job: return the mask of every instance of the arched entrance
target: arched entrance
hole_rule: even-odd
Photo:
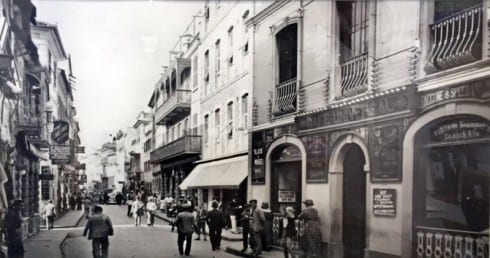
[[[366,234],[366,178],[364,170],[365,160],[362,149],[355,143],[345,144],[345,154],[343,164],[343,199],[342,203],[343,207],[342,222],[342,240],[344,248],[344,257],[346,258],[363,257],[366,240],[365,238]]]
[[[270,193],[271,209],[276,212],[280,210],[280,207],[287,206],[293,206],[298,213],[301,209],[302,191],[302,158],[300,149],[296,146],[292,144],[282,144],[274,149],[271,154],[271,189]]]

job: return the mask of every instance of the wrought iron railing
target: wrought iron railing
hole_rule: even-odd
[[[366,52],[347,60],[341,64],[341,80],[340,84],[341,90],[341,97],[349,97],[363,92],[367,90],[368,84],[368,53]]]
[[[436,22],[430,26],[430,31],[432,39],[432,43],[431,50],[428,56],[426,64],[424,68],[427,73],[433,73],[439,71],[470,63],[481,59],[482,55],[481,43],[482,37],[482,5],[478,5],[452,15]]]
[[[463,258],[463,257],[480,258],[489,257],[489,237],[487,233],[464,231],[445,229],[424,227],[418,226],[416,229],[416,244],[414,257],[415,256],[422,258],[431,257],[437,258],[448,257]]]
[[[150,153],[150,158],[152,162],[160,161],[172,158],[176,156],[184,154],[197,153],[201,153],[201,136],[195,135],[186,135],[182,137],[159,148],[155,150]]]
[[[188,106],[190,109],[191,94],[191,90],[179,89],[177,89],[165,100],[161,106],[157,108],[156,113],[155,115],[158,121],[159,121],[166,118],[166,116],[173,112],[176,107],[181,106]]]
[[[281,83],[275,87],[274,102],[274,112],[273,110],[274,115],[280,115],[295,112],[297,107],[297,90],[298,82],[296,78],[294,78],[287,81]]]
[[[279,226],[283,218],[281,214],[279,213],[273,213],[273,229],[272,240],[272,244],[276,246],[281,246],[281,237],[279,233]],[[300,220],[296,219],[295,222],[296,231],[296,235],[293,239],[293,245],[292,249],[296,249],[296,250],[300,249],[301,233],[301,225]]]

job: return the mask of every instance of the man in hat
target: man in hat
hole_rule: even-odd
[[[212,210],[208,212],[207,219],[206,219],[209,229],[209,234],[212,247],[212,251],[221,249],[220,248],[221,240],[221,236],[222,230],[225,225],[225,218],[223,214],[218,208],[219,205],[217,201],[213,201],[211,207],[212,205]]]
[[[261,236],[264,229],[265,218],[265,214],[261,208],[257,206],[257,200],[254,199],[250,201],[250,203],[253,211],[252,215],[252,219],[251,228],[253,233],[254,243],[255,246],[254,251],[252,254],[253,256],[257,256],[261,254],[262,249],[262,245]]]
[[[175,223],[176,228],[177,226],[178,238],[178,247],[180,255],[184,255],[188,256],[190,255],[192,240],[192,234],[194,231],[194,217],[192,213],[192,205],[185,203],[181,207],[182,211],[178,214]],[[185,252],[183,246],[185,240],[186,243]]]

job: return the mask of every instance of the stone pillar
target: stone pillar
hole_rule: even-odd
[[[343,256],[342,224],[342,220],[343,196],[343,172],[335,172],[331,171],[329,177],[330,199],[330,223],[329,227],[330,231],[330,236],[328,250],[328,257],[337,258],[342,258]]]

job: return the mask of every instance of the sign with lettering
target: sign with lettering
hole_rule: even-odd
[[[490,137],[490,124],[488,120],[482,118],[476,117],[467,116],[465,117],[457,117],[447,120],[438,123],[431,127],[430,132],[431,142],[439,143],[440,142],[452,142],[463,141],[481,138]]]
[[[488,84],[486,88],[484,84],[490,81],[478,81],[467,84],[450,87],[426,93],[421,96],[420,105],[422,109],[447,101],[456,99],[469,98],[480,98],[485,90],[488,90]]]
[[[84,163],[79,163],[75,165],[75,169],[78,170],[85,170],[86,168],[86,164]]]
[[[328,137],[323,135],[313,135],[309,136],[305,136],[301,138],[304,144],[306,151],[306,160],[307,166],[306,179],[307,183],[326,183],[328,180],[328,162],[330,151],[328,140]]]
[[[81,154],[85,153],[85,147],[83,146],[75,146],[75,153],[83,153]]]
[[[59,120],[54,122],[54,126],[52,134],[52,140],[59,144],[64,144],[69,138],[69,123],[65,121]]]
[[[401,93],[386,95],[375,98],[371,100],[335,108],[331,108],[324,111],[314,113],[296,117],[296,122],[299,130],[301,131],[324,127],[326,126],[350,122],[357,121],[398,112],[410,110],[414,108],[414,103],[413,94],[410,94],[407,90]]]
[[[265,157],[266,145],[264,141],[262,136],[262,132],[257,132],[253,134],[252,153],[251,165],[252,167],[252,184],[261,184],[265,183]]]
[[[281,203],[295,203],[296,201],[296,192],[293,190],[279,190],[278,193],[278,202]]]
[[[53,164],[59,164],[57,165],[65,164],[69,164],[72,158],[72,150],[71,145],[51,145],[50,148],[50,160],[51,158]]]
[[[383,189],[373,188],[373,213],[375,216],[386,217],[396,217],[396,189]]]
[[[375,182],[384,181],[400,181],[401,179],[402,144],[401,139],[401,131],[399,122],[398,123],[376,126],[371,129],[370,145],[371,153],[371,181]]]

